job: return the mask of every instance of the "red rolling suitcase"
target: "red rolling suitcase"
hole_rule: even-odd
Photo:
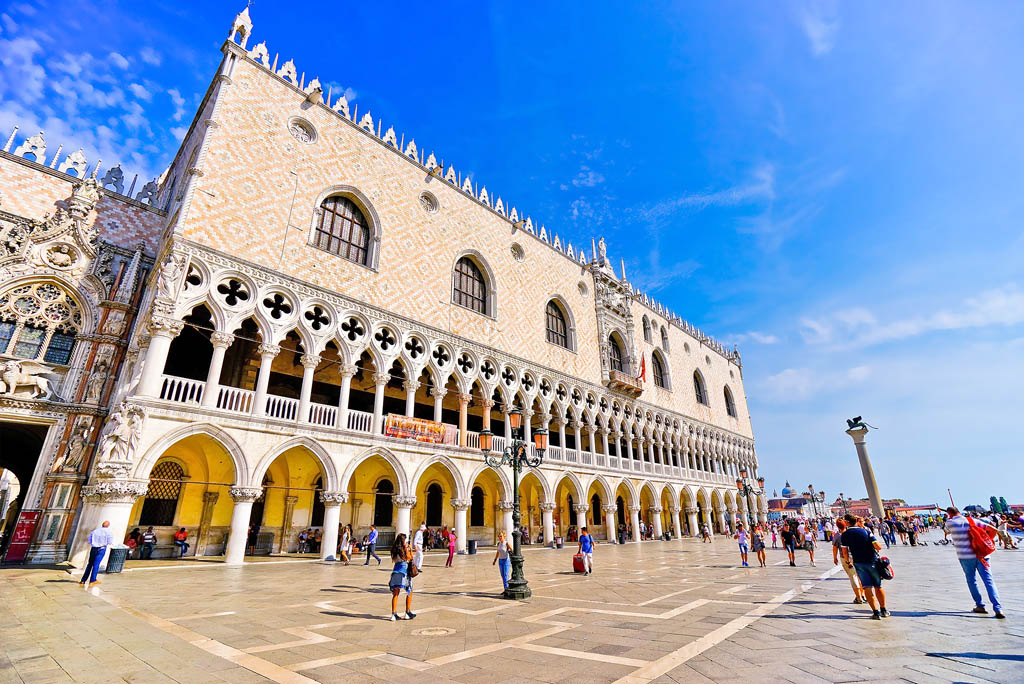
[[[582,554],[573,554],[573,568],[574,572],[579,573],[584,573],[585,571],[584,558]]]

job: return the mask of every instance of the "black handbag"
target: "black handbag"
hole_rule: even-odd
[[[874,561],[874,569],[882,580],[892,580],[894,577],[894,571],[889,559],[876,554]]]

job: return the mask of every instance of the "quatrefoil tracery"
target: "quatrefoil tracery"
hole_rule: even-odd
[[[432,356],[439,367],[444,367],[450,360],[450,356],[446,349],[443,346],[439,345],[433,350]]]
[[[502,379],[506,386],[511,386],[515,382],[516,378],[516,373],[509,367],[505,367],[502,373]]]
[[[464,374],[468,374],[471,369],[475,366],[472,359],[468,354],[464,353],[458,358],[457,364],[461,370]]]
[[[330,319],[324,310],[319,306],[313,306],[311,309],[305,312],[304,317],[309,323],[311,328],[318,331],[330,323]]]
[[[497,372],[496,368],[490,360],[486,360],[481,368],[481,372],[484,376],[486,380],[490,380]]]
[[[218,285],[217,290],[224,298],[225,303],[229,306],[234,306],[240,302],[247,301],[250,296],[248,290],[244,284],[235,279],[231,279]]]
[[[275,293],[264,299],[262,303],[270,316],[276,320],[282,319],[292,313],[292,306],[284,296],[279,293]]]
[[[416,359],[424,353],[424,347],[420,340],[415,337],[411,337],[405,344],[405,348],[409,353],[410,359]]]
[[[361,322],[356,317],[352,317],[341,324],[341,329],[346,335],[349,341],[353,342],[364,336],[365,330]]]
[[[382,351],[386,351],[397,343],[397,340],[393,332],[389,328],[383,327],[373,336]]]

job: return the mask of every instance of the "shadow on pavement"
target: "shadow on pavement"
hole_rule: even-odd
[[[1024,655],[1016,654],[995,654],[975,652],[965,652],[963,653],[926,653],[925,655],[932,657],[951,658],[969,658],[991,660],[1007,660],[1024,662]]]

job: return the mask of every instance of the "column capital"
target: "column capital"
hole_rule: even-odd
[[[433,387],[430,393],[432,397],[437,398],[443,398],[448,394],[448,390],[442,387]]]
[[[381,387],[385,386],[390,380],[390,375],[386,373],[374,373],[373,378],[374,382],[376,386]]]
[[[617,505],[603,505],[601,508],[602,511],[607,514],[612,514],[617,512]]]
[[[738,509],[736,505],[737,504],[731,503],[726,506],[726,510],[731,513],[735,513]]]
[[[649,509],[649,510],[654,513],[661,513],[663,510],[663,508],[659,506],[654,506]]]
[[[463,511],[468,510],[471,506],[471,500],[467,499],[452,499],[450,503],[453,508],[457,511]]]
[[[229,490],[229,494],[235,503],[253,502],[263,494],[263,488],[237,487],[231,487]]]
[[[321,362],[321,357],[317,355],[303,354],[300,358],[300,362],[304,369],[315,369],[317,365]]]
[[[411,509],[415,504],[417,500],[415,496],[394,496],[393,499],[394,504],[399,508]]]
[[[406,391],[410,391],[414,392],[419,389],[421,385],[418,381],[412,380],[406,380],[404,383],[404,387]]]
[[[586,513],[589,509],[589,505],[585,504],[574,504],[574,510],[578,513]]]
[[[460,391],[458,394],[458,400],[460,405],[467,404],[472,400],[472,394],[466,393]]]
[[[670,506],[668,509],[669,512],[673,514],[677,514],[681,512],[681,508],[677,506]]]
[[[146,495],[149,484],[147,480],[102,479],[82,488],[82,495],[87,501],[109,503],[134,503],[138,498]]]
[[[353,365],[349,364],[343,364],[338,368],[339,375],[343,378],[350,378],[357,372],[357,368]]]
[[[558,505],[554,502],[542,502],[538,505],[541,511],[553,511]]]
[[[203,499],[204,503],[215,503],[219,498],[219,491],[208,491],[203,493]]]
[[[496,402],[492,399],[483,399],[479,401],[479,405],[485,410],[490,411],[494,406]]]
[[[500,511],[504,512],[508,512],[514,510],[514,505],[512,501],[499,500],[497,503],[497,507]]]
[[[630,505],[627,509],[632,513],[638,513],[642,510],[640,506],[636,506]]]
[[[211,342],[215,349],[219,348],[226,349],[231,346],[235,338],[233,334],[216,331],[211,333]]]
[[[522,409],[522,413],[524,420],[527,420],[533,417],[536,414],[531,409],[525,408],[527,409]]]
[[[148,324],[147,329],[151,337],[167,337],[174,338],[179,334],[184,326],[184,322],[167,317],[158,315],[153,315]]]
[[[601,434],[606,436],[611,434],[611,430],[607,427],[603,427],[598,428],[598,432]]]
[[[280,353],[281,349],[280,345],[272,344],[262,343],[256,348],[261,357],[275,357]]]
[[[339,505],[348,501],[349,496],[348,492],[338,492],[322,491],[319,493],[320,501],[326,505]]]

